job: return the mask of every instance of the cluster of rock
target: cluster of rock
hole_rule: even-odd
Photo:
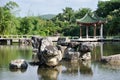
[[[68,43],[66,50],[65,48],[64,57],[66,59],[68,59],[72,61],[77,60],[90,60],[91,58],[91,52],[93,48],[93,46],[88,44],[89,43],[81,43],[75,42],[72,42]]]
[[[63,59],[72,61],[85,60],[90,60],[91,58],[91,52],[93,48],[93,47],[94,46],[89,43],[85,43],[73,42],[69,42],[71,41],[67,42],[65,40],[66,39],[62,39],[62,41],[60,42],[58,41],[61,40],[61,39],[58,39],[57,45],[56,43],[55,45],[52,41],[52,39],[48,38],[37,37],[33,36],[31,42],[32,40],[33,53],[33,57],[32,55],[33,62],[34,64],[38,64],[39,66],[42,65],[42,66],[44,65],[50,67],[52,66],[53,67],[57,65],[58,65],[59,62]],[[18,60],[11,61],[11,63],[9,65],[10,69],[27,69],[28,64],[27,63],[25,60],[21,59],[16,59]],[[62,42],[63,41],[65,41],[65,42]]]
[[[32,41],[33,51],[37,53],[34,56],[35,59],[34,59],[36,63],[38,61],[40,66],[41,63],[43,65],[44,64],[48,66],[56,66],[62,59],[74,61],[81,60],[90,60],[91,58],[91,52],[93,48],[93,47],[94,46],[89,43],[85,43],[71,42],[62,42],[62,45],[61,42],[58,41],[56,46],[49,37],[49,39],[47,38],[37,37],[33,36],[35,37],[32,37]],[[37,59],[36,60],[36,55],[39,58]],[[63,40],[65,41],[64,38]]]

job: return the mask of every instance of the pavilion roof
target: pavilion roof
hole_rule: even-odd
[[[88,12],[83,18],[75,20],[78,22],[76,23],[80,23],[83,24],[81,23],[86,24],[94,24],[98,22],[99,22],[99,20],[94,18],[95,17],[92,17]]]
[[[95,15],[95,13],[91,16],[88,12],[83,18],[79,19],[76,20],[78,24],[88,25],[92,25],[97,24],[105,23],[106,19],[102,18],[103,17],[98,17],[96,13]]]

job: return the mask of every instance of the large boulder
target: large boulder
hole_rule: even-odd
[[[58,50],[58,48],[54,46],[50,45],[48,47],[47,45],[44,49],[44,51],[42,51],[42,56],[43,54],[42,58],[45,58],[42,60],[44,60],[46,65],[51,66],[56,66],[59,62],[60,61],[62,60],[62,55],[61,50]],[[40,52],[40,54],[41,54],[41,53]],[[40,55],[40,57],[41,57],[41,56]]]
[[[38,52],[37,50],[37,55],[40,62],[40,64],[44,64],[48,66],[56,66],[62,59],[62,52],[60,47],[59,46],[55,46],[52,41],[48,38],[43,38],[35,37],[31,39],[34,39],[32,43],[33,43],[33,49],[34,47],[37,48]]]
[[[117,55],[104,56],[101,58],[101,62],[106,63],[108,63],[114,65],[120,64],[120,54],[115,54]]]

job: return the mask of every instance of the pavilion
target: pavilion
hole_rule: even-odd
[[[96,28],[100,26],[100,34],[99,39],[103,39],[103,24],[106,22],[105,19],[102,18],[97,16],[95,13],[91,16],[88,12],[83,18],[75,20],[78,22],[76,23],[80,25],[80,39],[84,39],[82,37],[82,26],[85,27],[86,27],[86,39],[98,40],[97,39],[99,38],[97,37],[96,36]],[[93,38],[89,38],[88,31],[88,27],[94,27],[94,34]]]

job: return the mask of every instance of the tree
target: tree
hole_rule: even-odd
[[[33,27],[34,27],[33,22],[34,21],[32,17],[25,17],[21,20],[20,24],[21,26],[17,29],[19,30],[19,34],[31,34]]]
[[[67,6],[64,10],[63,8],[63,16],[64,20],[69,22],[70,23],[74,22],[74,10],[72,8],[68,7]]]
[[[119,18],[120,14],[120,1],[118,0],[112,0],[110,1],[99,1],[98,5],[98,9],[96,11],[99,16],[102,16],[108,19],[107,20],[108,23],[104,25],[104,35],[111,36],[120,35],[119,31],[120,33],[120,16]]]
[[[111,0],[113,1],[99,1],[98,3],[98,7],[96,11],[96,12],[98,15],[99,16],[103,17],[107,17],[107,15],[109,15],[111,11],[114,11],[114,9],[119,9],[120,7],[120,1],[115,0],[117,1]]]
[[[79,10],[75,12],[75,18],[78,19],[82,18],[86,13],[91,12],[91,9],[87,8],[81,8],[83,9],[79,9]]]
[[[1,17],[0,22],[0,34],[4,34],[2,35],[7,34],[16,34],[16,26],[18,25],[16,17],[11,13],[11,9],[12,11],[15,7],[19,7],[18,6],[15,2],[9,1],[11,2],[6,3],[6,5],[2,7],[0,7],[0,19]]]
[[[109,22],[108,22],[106,27],[109,29],[107,29],[108,31],[107,30],[107,35],[112,35],[113,36],[118,35],[119,37],[120,33],[119,34],[120,30],[120,16],[119,18],[120,14],[120,8],[118,9],[117,9],[111,12],[110,15],[107,16]],[[107,26],[108,26],[109,27],[107,27]]]

